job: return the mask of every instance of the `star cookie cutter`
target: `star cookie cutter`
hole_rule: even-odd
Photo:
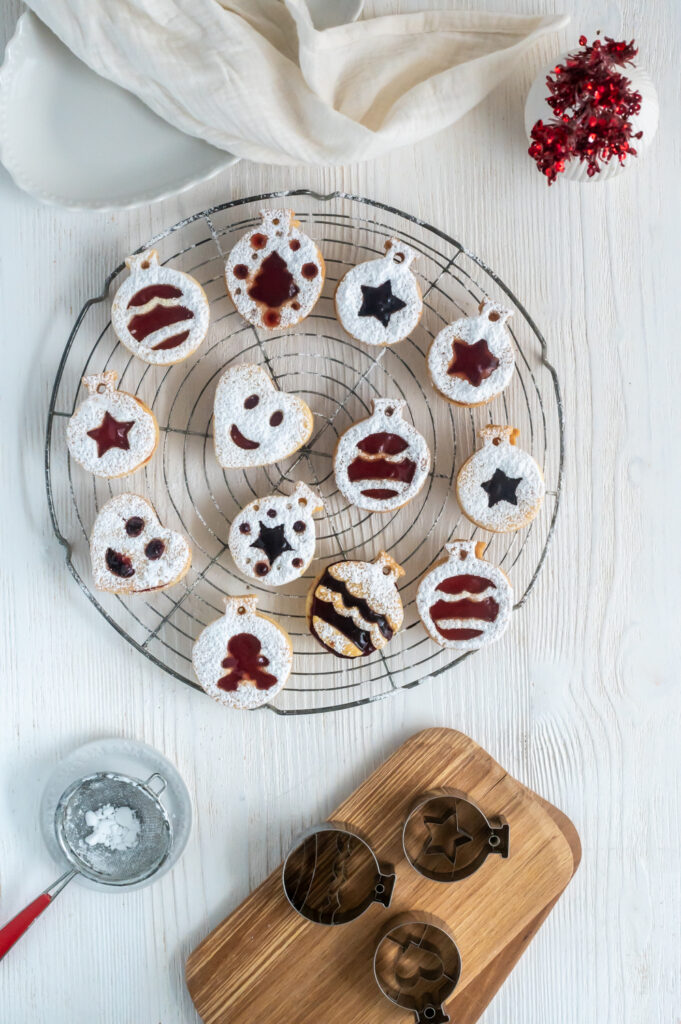
[[[455,942],[442,925],[427,914],[415,919],[403,915],[392,921],[378,943],[374,956],[374,975],[377,984],[384,997],[400,1008],[412,1011],[418,1024],[447,1024],[450,1019],[443,1006],[454,991],[459,980],[462,964],[460,954]]]
[[[366,838],[345,824],[338,822],[327,822],[308,829],[298,840],[285,859],[282,870],[282,881],[284,893],[291,907],[301,916],[314,923],[326,925],[340,925],[355,920],[374,902],[389,907],[395,882],[395,874],[384,871]]]
[[[404,852],[411,866],[423,876],[437,882],[448,883],[459,881],[475,873],[492,853],[500,855],[505,860],[509,855],[509,826],[501,816],[489,820],[482,811],[461,792],[454,790],[434,790],[420,796],[410,811],[403,828],[402,841]]]

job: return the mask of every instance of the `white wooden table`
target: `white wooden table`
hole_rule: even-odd
[[[679,793],[679,613],[676,604],[681,571],[680,350],[678,75],[675,67],[681,39],[677,0],[515,0],[479,0],[470,6],[531,11],[569,9],[574,21],[563,37],[543,41],[507,83],[449,132],[375,163],[336,169],[281,169],[243,163],[177,200],[117,215],[80,215],[40,206],[17,190],[0,169],[2,252],[2,481],[3,670],[0,704],[0,921],[13,915],[55,876],[36,824],[40,790],[49,771],[69,750],[91,738],[115,734],[144,740],[166,753],[186,777],[196,809],[196,829],[176,870],[142,893],[99,895],[74,884],[0,965],[0,1020],[5,1024],[176,1024],[198,1020],[182,980],[188,951],[278,863],[292,835],[328,811],[414,730],[437,723],[462,729],[491,751],[514,775],[568,812],[581,833],[585,859],[572,886],[484,1017],[485,1024],[668,1024],[680,1020],[681,840]],[[555,542],[536,590],[506,639],[448,676],[376,705],[331,715],[283,719],[271,714],[231,715],[147,663],[104,623],[68,576],[48,521],[42,467],[45,415],[53,375],[74,314],[121,257],[152,234],[195,210],[232,197],[295,186],[355,192],[387,201],[443,227],[488,261],[524,301],[549,339],[566,402],[566,482]],[[584,32],[591,38],[596,30],[637,40],[661,94],[663,123],[653,149],[628,174],[606,185],[558,185],[549,191],[523,151],[522,104],[535,70]],[[2,12],[3,41],[10,35],[21,6],[14,0]]]

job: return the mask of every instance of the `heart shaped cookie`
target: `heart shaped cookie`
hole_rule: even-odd
[[[226,370],[219,380],[214,401],[214,440],[217,459],[223,468],[245,468],[270,464],[291,455],[309,440],[313,425],[313,416],[307,404],[298,397],[278,390],[265,370],[255,364],[240,364]]]
[[[191,562],[191,550],[187,541],[180,533],[163,528],[152,505],[143,497],[129,492],[110,499],[98,513],[90,540],[90,550],[94,582],[97,589],[118,593],[134,593],[165,589],[180,581],[189,569]]]

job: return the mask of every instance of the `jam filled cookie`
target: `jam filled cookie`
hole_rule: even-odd
[[[179,582],[188,571],[191,563],[191,550],[187,541],[181,534],[162,527],[152,505],[143,497],[127,492],[110,499],[99,512],[95,521],[90,543],[93,578],[96,588],[114,593],[134,593],[165,589]]]
[[[156,418],[144,402],[129,393],[116,390],[117,372],[108,372],[83,377],[82,382],[88,393],[88,398],[79,406],[68,422],[66,436],[70,454],[83,468],[97,476],[111,479],[128,475],[146,464],[151,458],[157,446],[159,433]]]
[[[209,324],[209,304],[204,290],[194,278],[180,271],[159,264],[157,252],[153,249],[130,257],[125,262],[131,274],[117,291],[112,304],[111,321],[116,334],[124,346],[148,364],[169,365],[184,360],[196,350],[205,338]]]
[[[422,313],[422,298],[418,284],[410,267],[417,253],[408,246],[393,237],[385,245],[387,255],[357,265],[342,277],[335,291],[336,314],[345,331],[355,339],[371,345],[392,345],[406,338],[417,325]]]
[[[244,468],[267,465],[291,455],[307,442],[312,432],[313,416],[307,404],[298,397],[278,390],[265,370],[254,364],[240,364],[226,370],[219,380],[214,401],[214,440],[217,459],[223,468]]]
[[[420,582],[416,598],[418,613],[431,638],[445,648],[461,651],[473,650],[498,640],[508,628],[513,604],[513,593],[509,580],[502,571],[481,557],[485,547],[485,542],[453,541],[444,546],[447,554]]]
[[[228,544],[236,565],[244,575],[276,586],[288,583],[301,576],[309,566],[315,551],[315,525],[312,516],[323,509],[323,502],[304,482],[298,482],[291,496],[275,495],[250,502],[235,518],[230,529]]]
[[[270,330],[292,327],[309,315],[318,299],[324,283],[325,265],[321,253],[313,241],[301,231],[292,210],[265,210],[261,212],[262,223],[239,240],[229,254],[225,268],[225,280],[228,293],[238,312],[254,326]]]
[[[341,561],[328,566],[310,589],[307,601],[307,619],[310,630],[323,647],[340,657],[351,659],[372,654],[375,650],[381,650],[399,630],[403,621],[403,605],[396,586],[396,580],[404,575],[404,571],[387,552],[381,552],[373,562]]]
[[[223,705],[241,709],[252,709],[269,702],[284,686],[291,672],[293,656],[292,647],[287,633],[269,617],[257,612],[257,596],[225,597],[225,611],[223,616],[206,627],[200,634],[193,647],[192,659],[195,673],[200,684],[206,693]]]
[[[480,405],[489,402],[506,388],[513,374],[515,363],[513,344],[505,324],[513,312],[493,302],[482,302],[478,316],[460,319],[442,329],[432,342],[428,355],[428,369],[434,386],[449,402],[464,406]]]
[[[352,425],[339,439],[334,456],[335,478],[340,491],[351,502],[360,508],[380,512],[392,511],[407,503],[419,492],[427,477],[431,463],[430,451],[425,440],[417,430],[403,419],[404,400],[378,399],[373,402],[373,412],[371,416]]]
[[[534,519],[541,507],[545,492],[543,475],[539,466],[529,454],[515,447],[518,430],[510,426],[486,425],[479,433],[484,445],[466,461],[458,473],[456,485],[458,502],[463,512],[474,524],[492,532],[503,533],[522,528]]]

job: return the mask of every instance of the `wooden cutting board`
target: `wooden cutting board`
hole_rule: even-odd
[[[330,820],[345,822],[368,839],[382,866],[393,868],[397,876],[390,909],[373,903],[359,919],[333,928],[305,920],[288,906],[278,868],[194,950],[187,961],[186,976],[190,993],[204,1024],[321,1024],[406,1024],[414,1016],[390,1003],[378,990],[372,970],[375,947],[390,920],[399,914],[436,916],[446,927],[459,947],[462,960],[461,980],[445,1008],[456,1024],[476,1022],[574,875],[582,853],[576,829],[565,815],[508,775],[492,757],[465,735],[449,729],[429,729],[412,736],[335,810]],[[503,816],[510,828],[510,858],[490,856],[474,875],[449,885],[424,878],[409,865],[402,848],[402,828],[408,812],[419,795],[438,788],[458,789],[479,806],[488,818]]]

